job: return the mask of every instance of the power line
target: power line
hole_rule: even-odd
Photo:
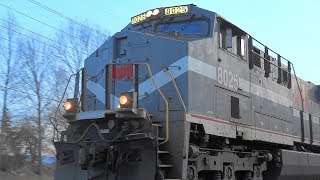
[[[31,39],[47,45],[53,48],[59,48],[54,46],[53,45],[47,44],[47,43],[31,37],[29,36],[14,30],[8,28],[8,27],[0,25],[0,27],[8,29],[16,33]],[[66,53],[66,56],[71,58],[75,58],[72,56],[68,53]],[[5,40],[9,41],[8,39],[0,37],[1,39],[5,39]],[[12,42],[14,43],[18,45],[20,44],[13,41]]]
[[[33,96],[39,96],[38,95],[30,93],[29,93],[25,91],[21,91],[21,90],[5,86],[0,86],[0,88],[3,88],[1,89],[0,90],[5,91],[5,89],[7,89],[21,93]],[[60,101],[50,98],[42,96],[40,96],[38,97],[45,99],[57,102],[61,102]]]
[[[4,48],[8,51],[11,51],[16,53],[19,54],[19,52],[15,50],[12,50],[11,48],[11,50],[7,47],[5,47],[1,45],[0,46],[0,47]],[[8,39],[0,37],[0,39],[3,39],[14,44],[19,45],[18,43],[13,41],[9,41]],[[40,53],[45,56],[46,56],[48,55],[44,52],[39,51],[35,49],[33,49],[34,51]]]
[[[50,8],[49,7],[42,4],[34,0],[27,0],[30,2],[40,7],[57,15],[72,22],[84,27],[89,30],[105,37],[109,37],[108,36],[102,33],[97,30],[90,27],[81,23],[80,22],[73,19],[57,11]]]
[[[123,19],[121,21],[127,24],[127,19],[126,19],[115,14],[109,12],[109,11],[102,9],[101,10],[103,11],[107,14],[118,17],[118,18]],[[91,2],[90,4],[95,7],[98,8],[100,8],[95,4],[93,3],[89,0],[88,2]]]
[[[31,39],[47,45],[53,47],[54,48],[58,48],[56,47],[55,47],[44,42],[33,38],[29,36],[19,32],[13,30],[8,28],[9,27],[7,27],[0,25],[0,27],[8,29],[16,33],[29,38]],[[12,43],[19,45],[19,43],[12,41],[10,42],[14,42]],[[2,39],[6,39],[4,40],[10,41],[8,39],[0,37]],[[68,57],[73,58],[72,56],[66,54]]]
[[[0,18],[0,20],[1,20],[8,23],[9,24],[13,25],[19,28],[34,34],[36,34],[36,35],[51,41],[56,43],[60,45],[62,44],[64,46],[71,49],[78,50],[77,48],[69,46],[63,43],[61,43],[57,41],[47,37],[43,35],[37,33],[28,29],[22,27],[13,23],[12,23]],[[83,51],[80,52],[82,52],[88,56],[91,55]],[[8,29],[13,31],[14,30],[7,28],[9,27],[5,27]]]
[[[0,47],[7,50],[7,51],[11,51],[17,54],[20,53],[15,50],[11,50],[7,47],[5,47],[1,45],[0,46]],[[37,52],[41,53],[46,56],[46,54],[45,53],[34,49],[35,52]],[[63,69],[63,67],[59,66],[53,66],[55,67]],[[12,43],[17,44],[16,42],[11,41]],[[21,58],[25,59],[27,58],[23,57]],[[62,75],[59,75],[59,77],[62,77]],[[6,38],[5,40],[7,40],[9,42]],[[50,53],[49,57],[51,55]],[[47,62],[47,60],[44,61]],[[4,39],[3,37],[2,39]]]
[[[9,27],[2,26],[0,23],[0,27],[5,28],[14,32],[23,36],[27,37],[31,39],[47,45],[54,48],[58,48],[56,47],[51,45],[37,39],[35,39],[29,36],[24,34],[8,28]],[[21,44],[14,41],[10,40],[6,38],[0,37],[0,39],[3,39],[9,42],[11,42],[19,46]],[[36,52],[38,52],[46,56],[48,55],[45,52],[39,51],[35,49],[33,50]],[[69,61],[59,60],[62,61],[65,63],[68,63],[68,66],[72,67],[73,66],[69,64]],[[70,58],[74,58],[73,56],[69,55],[69,53],[65,53],[66,56]],[[54,57],[54,53],[52,53],[48,56],[53,55]],[[19,52],[12,50],[18,54]],[[5,47],[5,48],[9,50],[9,48]],[[56,67],[60,68],[62,67],[58,66]]]
[[[10,40],[9,40],[5,38],[0,37],[0,39],[2,39],[17,45],[18,45],[20,44],[14,41]],[[39,51],[35,49],[34,50],[34,51],[42,54],[43,55],[47,56],[47,54],[45,52]],[[8,47],[5,47],[0,45],[0,47],[2,47],[6,49],[8,50],[6,51],[10,51],[10,50]],[[18,53],[20,53],[15,50],[11,50],[12,51],[18,54]]]
[[[72,35],[71,34],[60,29],[46,23],[30,16],[17,10],[3,4],[0,4],[0,5],[5,7],[22,15],[40,23],[47,26],[52,28],[65,34],[69,35],[69,36],[79,40],[85,43],[91,44],[92,45],[96,47],[97,49],[99,46],[100,45],[89,43],[91,42],[87,42],[80,38]]]

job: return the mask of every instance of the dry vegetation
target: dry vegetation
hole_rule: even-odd
[[[54,134],[54,129],[63,130],[68,122],[61,116],[63,107],[59,103],[63,96],[65,87],[70,75],[78,71],[83,65],[84,59],[96,49],[107,37],[96,34],[84,27],[69,21],[65,24],[62,24],[58,31],[52,32],[53,36],[45,36],[26,29],[18,23],[14,15],[8,12],[7,17],[0,20],[1,29],[0,34],[0,123],[1,127],[0,136],[0,180],[9,179],[36,179],[35,175],[41,179],[47,179],[52,176],[52,171],[53,167],[43,164],[40,157],[47,156],[55,156],[54,147],[52,141]],[[66,93],[68,97],[73,91],[72,87],[74,83],[72,81]],[[87,25],[98,29],[100,28],[96,26]],[[30,157],[30,161],[26,161],[26,157]]]

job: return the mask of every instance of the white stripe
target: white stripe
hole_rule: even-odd
[[[87,81],[87,84],[86,85],[89,90],[96,96],[96,98],[104,104],[105,104],[105,88],[100,85],[100,84],[92,82],[93,81]]]
[[[296,109],[293,109],[293,116],[296,117],[300,118],[300,111]]]
[[[168,66],[177,66],[181,68],[175,68],[170,71],[175,79],[187,71],[191,71],[199,74],[214,80],[216,80],[216,67],[203,62],[199,60],[189,56],[186,56]],[[239,87],[244,91],[274,102],[288,107],[292,106],[293,102],[288,98],[272,91],[268,89],[264,88],[245,79],[239,78]],[[105,89],[99,84],[88,81],[87,86],[92,93],[96,95],[97,99],[104,103],[105,103]],[[162,87],[171,81],[170,75],[163,71],[157,72],[153,77],[160,89]],[[139,84],[139,92],[144,93],[150,94],[157,90],[150,78],[145,81]],[[114,98],[113,103],[109,102],[116,107],[118,98],[112,95],[112,98]],[[143,98],[145,96],[139,96],[139,100]],[[133,89],[129,90],[133,92]]]
[[[169,66],[179,66],[181,69],[175,69],[171,71],[174,78],[178,78],[182,74],[188,71],[188,70],[199,74],[212,79],[216,81],[216,67],[203,62],[190,56],[186,56]],[[271,101],[288,107],[292,106],[292,101],[288,98],[262,87],[244,79],[239,78],[239,86],[243,91],[251,93],[255,95]],[[171,81],[171,80],[166,72],[161,71],[153,76],[157,84],[160,88]],[[140,84],[139,85],[139,92],[145,92],[149,94],[155,91],[156,89],[150,78]],[[139,99],[143,99],[143,96],[140,96]],[[250,88],[250,83],[251,85],[251,91]]]
[[[88,81],[86,85],[87,85],[87,87],[96,97],[96,98],[104,104],[105,104],[105,88],[103,88],[100,84],[92,82],[93,81]],[[112,94],[110,94],[110,104],[113,104],[113,107],[110,108],[116,109],[117,105],[119,104],[119,100],[118,97],[117,97]]]
[[[184,73],[188,70],[188,56],[184,57],[169,66],[179,66],[180,68],[173,71],[171,71],[173,77],[176,78],[183,74]],[[156,83],[159,87],[160,88],[171,81],[169,74],[163,71],[161,71],[154,75],[153,74],[153,79],[154,79]],[[139,92],[150,94],[155,91],[156,91],[156,88],[151,79],[150,77],[149,79],[139,84]],[[143,96],[139,96],[139,100],[143,98]],[[132,91],[133,91],[133,89],[129,90]]]
[[[239,79],[239,86],[242,90],[246,92],[250,92],[250,82],[244,79],[240,78]]]
[[[179,77],[181,75],[189,70],[197,73],[210,78],[216,80],[216,69],[215,67],[198,60],[194,58],[189,56],[185,56],[169,66],[174,67],[180,67],[173,70],[171,70],[172,75],[175,79]],[[156,74],[153,77],[156,83],[159,87],[160,88],[170,82],[172,80],[171,79],[167,72],[161,71]],[[150,94],[155,91],[156,91],[156,88],[151,79],[150,77],[149,79],[139,84],[139,92]],[[139,96],[139,100],[143,98],[143,96]],[[129,90],[133,92],[133,89]]]
[[[312,115],[311,114],[312,122],[315,123],[320,124],[320,118],[316,116]]]
[[[292,106],[292,101],[289,99],[268,89],[262,87],[253,83],[251,83],[251,93],[256,95],[265,99],[267,99],[271,101],[288,107]]]
[[[113,104],[113,109],[117,109],[117,107],[119,104],[119,98],[116,96],[112,94],[110,94],[110,98],[111,100],[110,104]]]
[[[208,64],[198,60],[192,57],[189,57],[188,66],[188,70],[189,70],[202,75],[212,79],[215,80],[216,80],[216,67],[212,66]]]

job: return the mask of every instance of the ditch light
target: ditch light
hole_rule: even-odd
[[[76,114],[78,110],[78,98],[74,98],[70,99],[66,99],[68,100],[63,104],[65,105],[63,105],[65,112],[62,116],[69,120],[70,120],[75,117]]]
[[[141,108],[142,109],[138,109],[138,99],[137,92],[125,92],[120,94],[119,99],[118,109],[115,112],[115,117],[118,118],[141,118],[145,119],[149,118],[146,116],[148,116],[145,109]]]
[[[135,92],[124,92],[126,93],[121,93],[119,99],[119,103],[118,108],[121,109],[136,109],[137,107],[137,93]]]

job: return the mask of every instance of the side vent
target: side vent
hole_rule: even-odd
[[[268,48],[269,47],[265,46],[264,59],[264,63],[265,77],[268,78],[270,73],[270,57],[268,53]]]
[[[240,119],[240,109],[239,102],[239,98],[238,98],[231,96],[231,117],[233,118]]]
[[[278,53],[277,59],[278,65],[277,63],[278,67],[278,76],[277,83],[280,84],[282,83],[282,76],[281,61],[281,57]]]
[[[290,90],[292,86],[291,77],[291,62],[290,61],[286,62],[288,63],[288,82],[287,86]]]
[[[253,69],[253,51],[252,53],[253,49],[252,38],[250,35],[248,42],[249,52],[249,68],[250,70]]]
[[[310,142],[313,143],[313,133],[314,135],[313,130],[313,126],[312,117],[310,113],[309,116],[309,121],[310,135]]]
[[[303,118],[304,114],[304,113],[301,109],[300,113],[300,117],[301,127],[301,139],[303,143],[305,139],[304,122],[304,116]]]
[[[254,47],[253,50],[254,54],[253,52],[253,64],[256,66],[261,68],[261,63],[260,50]]]

